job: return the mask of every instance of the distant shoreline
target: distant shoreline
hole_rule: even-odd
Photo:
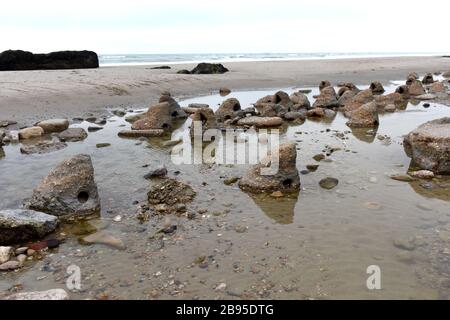
[[[332,60],[351,59],[374,58],[388,58],[411,57],[440,57],[448,55],[448,53],[246,53],[232,53],[216,54],[211,54],[99,54],[100,67],[140,66],[150,66],[173,65],[192,64],[204,62],[211,63],[257,62],[294,61],[317,60]]]

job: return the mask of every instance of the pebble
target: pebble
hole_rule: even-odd
[[[215,291],[225,291],[227,287],[226,283],[220,283],[220,284],[216,286]]]
[[[10,260],[11,257],[13,253],[14,252],[12,247],[2,246],[0,248],[0,264],[2,264]]]
[[[109,147],[112,145],[109,143],[98,143],[97,145],[96,143],[96,148],[104,148]]]
[[[119,215],[118,215],[114,217],[113,220],[115,222],[121,222],[122,221],[122,217]]]
[[[403,174],[394,174],[389,177],[393,180],[404,182],[411,182],[417,180],[409,175]]]
[[[416,246],[414,242],[415,242],[415,238],[411,237],[409,238],[400,238],[394,239],[394,246],[400,249],[404,250],[411,251],[415,250]]]
[[[245,233],[248,229],[248,227],[242,224],[237,224],[234,226],[234,230],[238,233]]]
[[[314,156],[313,159],[319,162],[325,159],[325,155],[321,154],[318,154]]]
[[[15,254],[18,255],[22,254],[26,254],[26,253],[28,249],[28,247],[21,247],[17,249],[16,248]]]
[[[237,182],[240,178],[238,177],[232,177],[225,179],[224,182],[225,185],[231,185]]]
[[[318,170],[319,166],[320,165],[313,164],[315,165],[307,165],[306,168],[311,172],[316,172]]]
[[[433,172],[432,171],[424,170],[418,170],[420,171],[409,172],[409,175],[415,178],[426,179],[433,179],[435,176]]]
[[[330,190],[334,188],[338,185],[339,181],[338,179],[330,177],[329,177],[322,179],[319,183],[319,185],[324,189]]]
[[[2,264],[0,264],[0,271],[7,271],[19,269],[21,266],[19,262],[17,261],[9,261]]]
[[[25,254],[21,254],[17,256],[17,261],[21,264],[19,265],[23,265],[27,259],[27,256]]]
[[[277,192],[273,192],[270,196],[274,198],[281,198],[285,195],[280,191],[275,191]]]

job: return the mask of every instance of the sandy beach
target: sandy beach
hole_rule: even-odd
[[[427,72],[448,71],[450,67],[450,59],[439,57],[394,57],[390,58],[373,58],[251,62],[236,62],[224,64],[231,71],[221,75],[178,75],[177,71],[183,69],[191,69],[196,65],[172,65],[170,70],[153,70],[151,66],[136,66],[102,67],[98,69],[41,71],[0,72],[0,119],[19,121],[19,125],[26,125],[39,120],[55,117],[66,117],[70,119],[91,114],[97,115],[105,112],[107,107],[144,107],[154,102],[162,91],[169,90],[176,99],[188,98],[217,92],[220,87],[227,87],[235,91],[254,89],[268,89],[286,87],[315,86],[322,80],[328,80],[335,84],[342,81],[348,81],[364,85],[376,80],[386,83],[394,79],[398,80],[405,79],[407,74],[414,71],[420,74]]]

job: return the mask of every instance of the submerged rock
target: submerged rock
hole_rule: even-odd
[[[70,128],[58,134],[59,139],[64,142],[74,142],[81,141],[87,138],[88,135],[86,131],[82,128]]]
[[[117,249],[122,250],[126,249],[125,245],[121,239],[117,238],[109,232],[105,230],[101,230],[93,234],[87,236],[81,239],[81,243],[85,244],[86,245],[101,244],[109,246]]]
[[[60,150],[65,148],[68,145],[66,143],[58,141],[43,141],[32,145],[23,145],[20,149],[21,153],[26,154],[44,154]]]
[[[405,137],[404,142],[404,148],[407,155],[422,169],[431,171],[438,174],[450,174],[450,117],[446,117],[428,122],[420,126]]]
[[[225,100],[220,106],[215,113],[215,116],[218,122],[224,122],[227,120],[233,119],[235,114],[235,112],[237,112],[241,110],[241,106],[239,101],[235,98],[232,98]]]
[[[69,294],[63,289],[54,289],[50,290],[37,292],[24,292],[13,294],[2,299],[5,300],[31,300],[31,301],[35,300],[42,301],[51,300],[55,301],[60,300],[69,300]]]
[[[118,134],[118,136],[122,137],[131,138],[152,137],[160,137],[164,135],[165,131],[162,129],[150,129],[148,130],[121,130]]]
[[[34,191],[32,197],[27,204],[28,208],[48,213],[57,216],[65,217],[90,215],[100,212],[100,201],[94,177],[94,170],[90,156],[81,154],[62,162],[54,169],[50,173]]]
[[[49,120],[45,120],[37,123],[36,125],[42,128],[43,128],[44,132],[46,133],[61,132],[69,128],[69,121],[66,119],[51,119]]]
[[[375,127],[379,125],[379,120],[377,108],[375,103],[371,102],[366,104],[355,110],[350,113],[350,120],[346,123],[350,127],[362,128],[371,127]]]
[[[30,210],[17,209],[13,210],[0,210],[0,244],[13,244],[35,239],[39,239],[52,232],[56,229],[58,222],[57,217],[40,212]]]
[[[300,188],[300,179],[296,164],[297,154],[295,142],[287,142],[279,146],[278,152],[268,156],[257,165],[250,169],[244,177],[239,181],[239,185],[242,190],[255,193],[264,192],[287,191],[285,192],[298,191]],[[274,173],[271,175],[263,175],[262,169],[269,170],[269,167],[273,166],[278,160],[278,172]]]
[[[163,181],[153,186],[148,193],[148,200],[150,204],[155,205],[161,204],[165,204],[169,206],[173,206],[179,203],[186,204],[184,203],[190,202],[195,198],[196,192],[190,186],[186,184],[173,179],[168,178]]]
[[[322,179],[319,183],[319,185],[324,189],[330,190],[334,188],[338,185],[339,182],[338,179],[330,177],[329,177]]]

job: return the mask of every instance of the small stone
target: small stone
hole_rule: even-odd
[[[313,164],[315,165],[307,165],[306,168],[311,172],[316,172],[318,170],[319,166],[320,165],[317,165]]]
[[[237,224],[234,226],[234,230],[238,233],[245,233],[248,229],[248,227],[242,224]]]
[[[119,215],[118,215],[114,217],[113,220],[115,222],[121,222],[122,221],[122,217]]]
[[[27,258],[27,255],[23,254],[21,254],[16,257],[18,258],[16,258],[20,265],[22,265],[26,262]]]
[[[273,192],[270,196],[274,198],[281,198],[285,195],[280,191],[275,191],[277,192]]]
[[[225,185],[231,185],[237,182],[240,178],[238,177],[232,177],[225,179],[224,182]]]
[[[12,256],[13,252],[14,251],[12,247],[8,246],[0,246],[0,264],[2,264],[10,260],[11,256]]]
[[[366,202],[365,201],[364,206],[367,208],[371,210],[377,210],[381,209],[381,205],[375,202]]]
[[[215,291],[225,291],[227,287],[228,286],[224,283],[220,283],[215,289]]]
[[[322,179],[319,183],[320,186],[325,189],[330,190],[334,188],[338,185],[339,181],[340,180],[331,177],[327,177],[327,178]]]
[[[415,239],[413,238],[404,239],[406,238],[396,238],[398,239],[394,239],[394,246],[400,249],[409,251],[413,251],[416,247],[415,243],[414,242]]]
[[[30,256],[28,257],[33,256],[34,256],[36,252],[34,249],[28,249],[27,252],[27,256]]]
[[[435,176],[433,172],[428,170],[418,170],[420,171],[409,172],[408,174],[413,177],[415,178],[424,179],[433,179]]]
[[[168,173],[168,171],[166,167],[165,166],[161,166],[157,168],[144,176],[145,179],[149,179],[165,177]]]
[[[97,244],[101,244],[113,247],[120,250],[124,250],[126,247],[122,240],[119,239],[114,236],[108,232],[104,230],[100,231],[86,237],[82,238],[81,242],[88,245]]]
[[[109,147],[112,145],[109,143],[98,143],[97,145],[96,143],[96,148],[102,148]]]
[[[17,256],[21,254],[26,254],[26,253],[28,249],[28,247],[21,247],[17,249],[16,250],[15,252],[16,256]]]
[[[321,154],[318,154],[314,156],[313,159],[319,162],[325,159],[325,155]]]
[[[40,128],[42,127],[34,126],[36,127],[32,127],[21,129],[19,132],[19,139],[23,140],[41,137],[44,133],[44,129]]]

